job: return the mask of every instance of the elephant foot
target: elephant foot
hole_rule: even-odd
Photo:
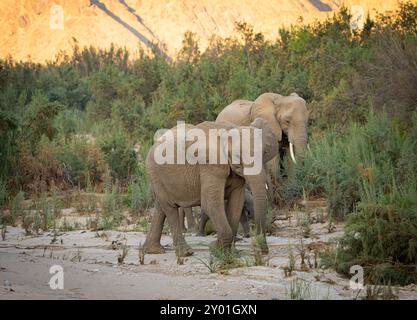
[[[189,245],[185,243],[185,244],[178,246],[175,249],[177,257],[185,257],[190,256],[194,254],[194,252]]]
[[[226,245],[228,244],[220,243],[217,239],[209,244],[209,251],[214,254],[216,254],[223,251],[230,251],[231,249],[231,244]]]
[[[144,246],[144,250],[146,254],[161,254],[165,253],[165,249],[160,244],[148,245],[145,244]]]

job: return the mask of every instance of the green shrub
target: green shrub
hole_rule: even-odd
[[[417,159],[417,113],[413,113],[411,134],[401,131],[396,121],[388,119],[387,115],[377,115],[370,113],[366,125],[352,125],[345,134],[336,138],[331,145],[324,139],[326,148],[330,148],[328,153],[322,153],[320,158],[314,154],[325,148],[319,143],[306,158],[306,163],[310,162],[311,172],[325,191],[328,197],[331,212],[338,213],[339,208],[332,200],[335,195],[331,184],[337,188],[337,195],[342,196],[341,208],[351,208],[345,227],[345,234],[340,240],[338,248],[328,253],[324,260],[324,265],[333,266],[339,271],[348,274],[350,265],[359,264],[366,268],[368,280],[372,283],[406,284],[417,280],[416,266],[417,262],[417,175],[416,167]],[[322,161],[326,163],[327,171],[335,175],[329,176],[321,165]]]
[[[103,182],[107,167],[103,153],[97,145],[95,136],[89,134],[78,134],[71,137],[71,138],[68,142],[58,146],[58,153],[57,157],[62,164],[67,182],[72,187],[78,186],[83,189],[87,188],[89,184],[97,185]]]
[[[109,221],[110,222],[115,225],[119,225],[123,218],[122,209],[123,211],[123,198],[117,185],[111,185],[110,189],[106,188],[104,196],[102,199],[102,218],[106,221],[106,225]]]
[[[5,181],[4,181],[0,179],[0,208],[1,208],[5,205],[8,198],[8,192]]]
[[[12,199],[10,205],[10,216],[7,222],[11,224],[11,225],[15,225],[16,221],[19,217],[23,216],[24,212],[24,205],[23,203],[25,199],[25,195],[23,191],[19,191]]]
[[[132,213],[138,214],[153,205],[153,196],[145,170],[145,164],[140,161],[134,179],[130,184],[128,188],[128,196],[127,198],[128,202],[127,204],[130,209]]]
[[[98,137],[97,142],[103,155],[107,165],[110,170],[111,176],[112,178],[120,183],[122,187],[125,187],[136,171],[138,158],[135,150],[134,149],[134,143],[131,142],[126,131],[121,127],[114,123],[105,123],[98,125],[95,129],[95,135]]]

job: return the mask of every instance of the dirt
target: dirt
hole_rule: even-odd
[[[215,235],[199,237],[191,233],[186,234],[187,241],[195,251],[193,256],[178,261],[173,250],[171,237],[163,234],[162,243],[167,253],[158,255],[146,255],[143,265],[139,264],[139,244],[144,242],[146,234],[142,232],[106,231],[97,232],[82,230],[26,236],[21,228],[8,227],[5,241],[0,241],[0,299],[279,299],[286,299],[290,298],[291,286],[297,281],[302,283],[307,292],[303,298],[310,299],[353,299],[363,297],[365,292],[349,289],[349,280],[330,270],[324,270],[313,264],[314,250],[319,250],[331,239],[342,234],[342,225],[336,225],[332,232],[328,233],[327,222],[311,224],[310,238],[302,238],[302,232],[294,219],[283,219],[274,236],[267,237],[270,250],[265,266],[252,266],[253,252],[251,239],[245,237],[235,244],[242,257],[246,257],[247,266],[211,273],[206,266],[209,260],[209,243],[215,240]],[[53,290],[48,283],[53,275],[49,273],[51,265],[61,265],[64,271],[64,288]],[[414,285],[403,288],[394,288],[395,296],[400,299],[417,299],[417,289]],[[289,263],[289,245],[292,245],[296,260],[295,272],[286,276],[284,270]],[[301,267],[299,253],[302,239],[302,245],[310,259],[309,265]],[[117,262],[124,244],[129,250],[122,264]]]

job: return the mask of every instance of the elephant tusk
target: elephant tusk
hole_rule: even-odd
[[[290,152],[291,158],[294,163],[295,164],[296,164],[296,160],[294,154],[294,147],[292,143],[290,141]]]
[[[269,190],[268,186],[269,185],[265,184],[266,190]]]
[[[311,145],[307,144],[307,148],[309,152],[311,149],[310,150],[310,146]]]

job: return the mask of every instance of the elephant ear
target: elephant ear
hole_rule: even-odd
[[[277,94],[273,96],[270,93],[267,97],[265,93],[256,100],[258,101],[253,103],[250,109],[250,118],[253,122],[257,118],[261,118],[269,124],[275,135],[277,140],[281,142],[282,136],[282,129],[277,118],[277,113],[279,104],[278,103],[280,97],[283,97]]]
[[[274,132],[271,127],[266,120],[261,118],[257,118],[251,123],[251,127],[258,128],[262,130],[262,138],[263,162],[266,163],[275,157],[278,153],[278,147],[277,138]]]

